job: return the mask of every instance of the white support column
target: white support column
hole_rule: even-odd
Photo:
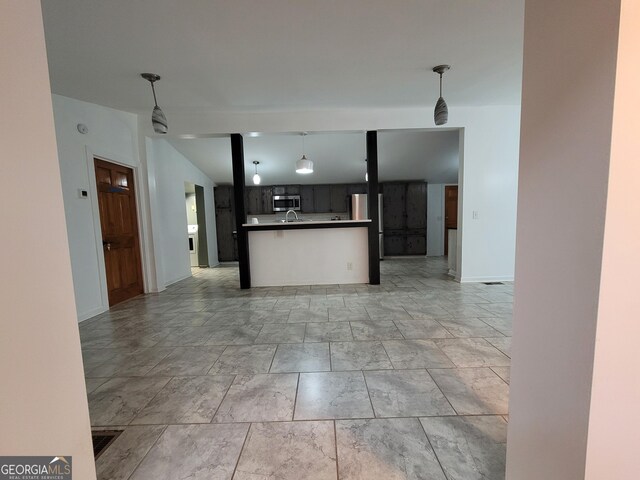
[[[2,153],[0,172],[3,183],[0,193],[1,254],[0,319],[0,455],[72,456],[73,479],[96,479],[90,431],[90,425],[77,321],[55,133],[40,0],[0,0],[0,111],[2,115],[0,134]]]
[[[640,410],[640,355],[637,343],[640,336],[640,305],[636,275],[640,268],[640,210],[636,194],[640,189],[639,134],[640,34],[640,7],[636,0],[609,1],[587,0],[535,0],[526,2],[520,167],[510,413],[507,458],[507,479],[520,480],[636,479],[640,470]]]

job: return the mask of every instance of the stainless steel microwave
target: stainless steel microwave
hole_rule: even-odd
[[[273,212],[285,212],[289,210],[300,211],[300,195],[273,195]]]

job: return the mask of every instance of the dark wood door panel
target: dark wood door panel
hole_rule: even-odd
[[[133,173],[131,169],[104,161],[95,159],[95,171],[98,190],[98,199],[109,302],[111,306],[143,293],[143,284]]]

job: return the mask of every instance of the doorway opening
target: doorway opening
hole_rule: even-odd
[[[206,222],[204,191],[203,187],[190,182],[184,182],[185,192],[185,201],[187,224],[187,242],[189,253],[191,267],[209,267],[209,261]]]
[[[109,305],[110,307],[140,294],[144,293],[140,248],[133,169],[95,158],[94,160],[98,200]]]

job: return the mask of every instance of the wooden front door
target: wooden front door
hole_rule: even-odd
[[[445,208],[444,249],[444,254],[448,256],[448,233],[450,229],[457,229],[458,221],[458,186],[445,186]]]
[[[95,159],[95,169],[102,236],[109,302],[111,306],[143,293],[143,286],[141,262],[133,171],[129,168],[113,164],[99,159]]]

